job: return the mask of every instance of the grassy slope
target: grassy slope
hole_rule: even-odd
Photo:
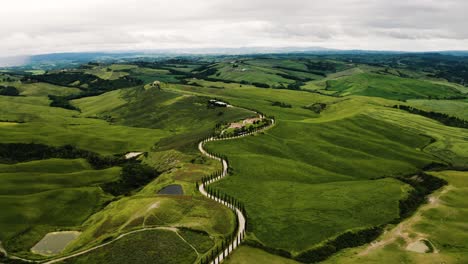
[[[459,128],[446,126],[434,120],[417,115],[411,114],[406,114],[405,112],[387,108],[372,113],[373,118],[383,120],[412,133],[415,133],[428,136],[434,139],[435,142],[425,147],[424,152],[428,153],[456,167],[468,167],[468,129]]]
[[[296,261],[268,253],[260,249],[255,248],[247,246],[242,246],[237,248],[232,255],[229,256],[225,263],[228,264],[245,264],[249,263],[264,264],[299,264]]]
[[[466,196],[468,195],[468,172],[446,171],[434,173],[432,174],[449,181],[449,185],[432,196],[439,196],[436,202],[422,207],[422,213],[409,219],[403,223],[413,223],[411,224],[404,224],[400,233],[406,233],[411,237],[418,235],[422,235],[432,243],[439,252],[436,254],[428,254],[416,253],[405,250],[406,244],[404,240],[398,237],[386,245],[370,251],[366,254],[361,254],[368,246],[347,250],[329,259],[326,263],[375,263],[385,261],[385,263],[426,263],[430,264],[443,263],[465,263],[468,258],[466,243],[468,236],[466,232],[467,225],[466,220],[468,216]],[[389,239],[388,235],[383,235],[380,239],[385,240]]]
[[[434,83],[429,81],[397,77],[397,76],[372,73],[363,73],[328,81],[328,90],[336,91],[340,95],[360,95],[380,97],[391,99],[407,99],[426,98],[430,97],[435,98],[443,98],[453,96],[460,96],[461,94],[458,90],[448,85]]]
[[[28,248],[44,234],[57,228],[65,228],[79,225],[91,214],[111,197],[104,194],[100,188],[91,186],[101,183],[117,180],[121,168],[112,168],[104,170],[92,170],[89,164],[85,161],[80,159],[73,160],[51,159],[8,165],[0,165],[0,205],[3,211],[0,222],[0,238],[10,250],[15,251]]]
[[[86,218],[97,210],[109,197],[103,193],[101,189],[97,187],[79,187],[77,188],[58,189],[43,192],[25,195],[4,195],[0,196],[0,206],[3,212],[9,212],[1,214],[2,231],[1,238],[6,248],[11,252],[26,251],[38,241],[48,232],[54,231],[58,228],[67,228],[79,226]]]
[[[282,83],[285,84],[292,83],[295,81],[276,75],[276,73],[282,73],[278,70],[273,70],[269,68],[245,64],[241,64],[235,68],[229,63],[224,63],[216,66],[218,73],[211,76],[210,77],[228,80],[239,82],[243,81],[264,83],[270,85],[278,84]]]
[[[252,112],[237,108],[207,108],[208,97],[188,96],[168,91],[160,90],[154,88],[148,89],[140,88],[138,89],[130,89],[110,92],[96,97],[91,97],[75,100],[74,104],[81,108],[83,112],[82,115],[87,117],[110,118],[114,124],[145,128],[160,129],[158,130],[169,132],[170,136],[159,142],[158,146],[165,149],[172,148],[182,149],[187,145],[193,146],[197,140],[208,135],[214,127],[216,123],[232,121],[254,115]]]
[[[0,108],[5,109],[0,114],[0,119],[4,120],[19,121],[26,122],[12,126],[0,126],[0,132],[2,136],[1,142],[32,142],[58,146],[58,145],[73,144],[80,148],[90,150],[104,155],[119,153],[134,150],[146,151],[156,142],[163,137],[170,133],[161,130],[127,127],[123,126],[111,125],[102,120],[78,117],[79,112],[57,108],[49,107],[47,98],[41,97],[8,97],[0,96]]]
[[[132,65],[118,64],[112,64],[114,65],[106,66],[96,66],[90,69],[85,70],[84,73],[94,75],[102,79],[107,80],[115,80],[128,75],[130,74],[121,70],[127,70],[132,69],[137,67]]]
[[[408,104],[416,108],[421,109],[427,111],[432,111],[442,113],[461,118],[461,119],[468,120],[468,100],[425,100],[419,99],[421,100],[408,100]]]
[[[110,182],[118,179],[120,168],[116,167],[102,170],[83,169],[70,172],[66,170],[60,171],[54,166],[59,162],[52,162],[44,161],[34,162],[37,164],[38,170],[34,170],[36,166],[27,168],[27,170],[23,170],[19,166],[11,165],[13,168],[9,172],[5,172],[0,169],[0,195],[23,195],[57,189],[94,185],[105,182]],[[62,160],[58,166],[64,166],[69,165],[74,166],[67,160]],[[40,171],[44,170],[48,171]]]
[[[111,155],[133,150],[150,151],[155,143],[166,137],[166,144],[173,142],[186,146],[188,140],[195,142],[199,137],[199,133],[208,134],[217,122],[237,119],[252,115],[252,113],[235,108],[225,109],[206,109],[206,99],[195,97],[184,97],[173,93],[160,97],[164,92],[156,94],[125,90],[117,90],[98,96],[76,100],[83,109],[83,113],[48,106],[48,99],[42,96],[32,97],[0,97],[0,106],[5,110],[0,113],[0,120],[20,121],[25,123],[1,123],[0,130],[2,142],[32,142],[53,145],[73,144],[81,148],[97,152],[104,155]],[[95,172],[83,160],[44,160],[12,165],[0,165],[3,185],[0,203],[7,214],[2,214],[2,222],[6,225],[0,239],[9,251],[25,256],[28,249],[46,233],[61,228],[83,228],[86,235],[89,229],[99,228],[99,224],[80,227],[85,220],[111,198],[103,193],[101,189],[93,186],[97,183],[116,179],[120,169],[113,168]],[[158,165],[167,168],[177,168],[166,173],[142,191],[154,202],[160,199],[168,199],[172,201],[166,211],[174,212],[172,217],[156,224],[178,224],[202,229],[217,237],[229,234],[234,226],[232,213],[225,209],[203,201],[192,200],[188,197],[160,198],[153,195],[168,182],[176,180],[178,184],[182,184],[188,193],[192,193],[193,183],[215,164],[190,164],[190,160],[195,157],[175,151],[178,160],[157,160]],[[146,204],[139,204],[125,214],[120,210],[111,214],[129,219],[141,208],[145,208]],[[108,112],[115,115],[121,125],[112,124],[103,120],[89,117],[105,118]],[[120,224],[108,226],[104,234],[108,236],[120,232]],[[153,164],[152,157],[160,155],[155,152],[150,152],[147,163]],[[123,223],[122,228],[139,228],[133,223],[128,226]],[[25,187],[19,190],[10,188],[21,183]],[[83,240],[97,242],[92,238],[82,235]],[[128,201],[124,199],[117,202],[126,206]],[[181,217],[180,212],[186,212],[189,217]],[[59,200],[59,203],[46,203],[51,200]],[[67,214],[66,210],[73,210],[73,214]],[[191,127],[198,129],[192,132]],[[49,219],[50,211],[54,212]],[[133,126],[154,127],[145,128]]]
[[[23,84],[14,85],[20,91],[20,95],[27,96],[45,96],[50,95],[65,96],[73,94],[77,94],[81,91],[77,88],[64,87],[46,83],[42,83],[38,82],[39,83]]]
[[[125,237],[109,245],[91,252],[82,256],[65,261],[64,263],[116,263],[156,263],[167,264],[192,263],[197,259],[197,255],[195,251],[174,232],[165,230],[154,230],[152,231],[139,232]]]
[[[229,234],[234,230],[234,218],[232,212],[215,202],[200,198],[192,198],[189,196],[138,196],[125,198],[111,204],[104,209],[87,220],[83,225],[83,233],[78,240],[74,242],[68,247],[68,251],[97,244],[107,238],[116,236],[116,234],[135,229],[140,229],[144,227],[157,226],[182,226],[206,231],[214,238],[220,238]]]

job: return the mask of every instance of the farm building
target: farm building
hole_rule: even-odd
[[[212,99],[208,101],[210,102],[209,103],[214,106],[221,107],[227,107],[228,105],[227,103],[220,101]]]

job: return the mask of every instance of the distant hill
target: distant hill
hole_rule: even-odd
[[[406,54],[411,53],[415,54],[436,53],[447,55],[468,57],[468,51],[451,51],[429,52],[384,51],[386,50],[377,51],[369,50],[342,50],[319,47],[241,47],[237,48],[204,48],[182,49],[160,49],[136,51],[96,52],[72,52],[44,54],[25,56],[0,57],[0,67],[31,66],[46,68],[57,68],[69,66],[71,64],[79,64],[91,61],[111,62],[123,59],[140,58],[155,58],[179,56],[202,55],[231,55],[272,54],[279,54],[283,53],[288,54],[294,53],[301,54],[314,54],[318,55],[323,54],[354,54]]]

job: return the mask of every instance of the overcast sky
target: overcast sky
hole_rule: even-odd
[[[0,57],[20,55],[58,52],[167,49],[176,48],[237,47],[282,47],[287,46],[310,47],[316,46],[343,49],[398,50],[424,51],[431,50],[468,50],[468,0],[303,0],[126,0],[10,0],[3,2],[0,11]]]

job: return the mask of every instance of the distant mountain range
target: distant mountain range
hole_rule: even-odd
[[[143,57],[152,57],[157,58],[178,56],[199,55],[226,55],[259,54],[299,53],[312,54],[392,54],[415,53],[437,53],[446,55],[461,56],[468,56],[468,51],[445,51],[423,52],[391,51],[352,50],[345,50],[331,49],[319,47],[283,47],[279,48],[267,47],[241,47],[239,48],[205,48],[183,49],[169,49],[136,51],[118,52],[86,52],[58,53],[44,54],[28,56],[0,57],[0,67],[29,66],[39,66],[58,67],[71,64],[79,64],[91,61],[114,61],[122,59],[127,59]]]

